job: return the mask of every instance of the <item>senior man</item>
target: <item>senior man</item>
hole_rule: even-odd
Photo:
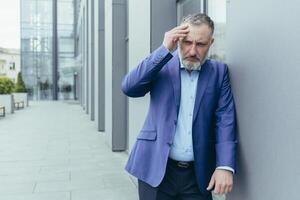
[[[129,97],[141,97],[150,92],[150,107],[145,121],[131,152],[125,169],[138,179],[138,187],[140,200],[212,200],[211,190],[216,194],[226,194],[232,190],[233,182],[233,174],[235,170],[236,138],[235,128],[236,124],[235,107],[230,85],[227,64],[207,58],[208,51],[213,42],[214,23],[207,15],[199,13],[185,17],[180,25],[165,33],[162,45],[141,62],[138,66],[126,75],[122,83],[122,90]]]

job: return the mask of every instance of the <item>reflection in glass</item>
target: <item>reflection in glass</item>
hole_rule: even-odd
[[[49,100],[53,99],[53,45],[53,0],[21,0],[21,54],[22,72],[24,80],[29,91],[29,98],[36,100]],[[73,98],[73,89],[75,72],[74,51],[74,0],[57,0],[57,33],[58,37],[57,41],[58,51],[58,75],[59,99],[68,99]]]
[[[76,68],[75,69],[74,52],[74,41],[75,43],[74,36],[74,0],[58,0],[57,28],[58,32],[58,75],[59,73],[58,81],[58,85],[59,89],[58,98],[67,100],[74,98],[74,76]]]
[[[202,9],[203,4],[203,0],[181,0],[177,1],[177,24],[180,24],[182,20],[183,17],[188,15],[191,14],[202,12],[203,12],[203,7]]]
[[[225,44],[226,34],[226,0],[209,0],[208,3],[208,15],[211,17],[215,24],[215,29],[214,36],[215,40],[211,48],[210,47],[210,52],[209,57],[212,58],[217,59],[215,60],[225,61],[226,57],[225,48],[226,48]]]
[[[29,98],[38,100],[39,99],[52,99],[52,1],[48,0],[43,1],[37,0],[22,0],[21,3],[21,54],[22,72],[24,80],[29,91]]]

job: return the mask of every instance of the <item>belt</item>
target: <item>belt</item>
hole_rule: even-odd
[[[177,161],[170,158],[168,158],[168,161],[170,164],[179,168],[184,168],[186,169],[192,167],[194,165],[194,161]]]

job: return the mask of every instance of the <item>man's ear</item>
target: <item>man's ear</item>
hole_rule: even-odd
[[[214,41],[214,38],[211,38],[210,46],[211,45],[212,45]]]

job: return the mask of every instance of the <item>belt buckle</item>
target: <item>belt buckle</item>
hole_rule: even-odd
[[[189,167],[189,163],[180,161],[177,163],[178,168],[179,167],[184,168],[188,168]]]

